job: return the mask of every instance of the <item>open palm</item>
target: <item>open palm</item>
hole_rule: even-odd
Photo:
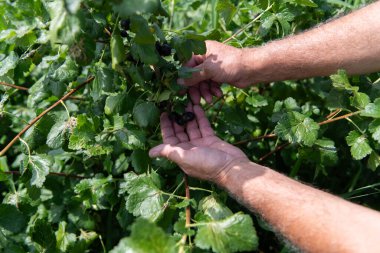
[[[151,149],[149,153],[151,157],[165,157],[173,161],[179,165],[187,175],[201,179],[217,182],[219,177],[223,174],[234,161],[249,160],[241,150],[227,143],[216,137],[204,112],[199,105],[188,105],[187,110],[195,113],[196,119],[187,123],[186,127],[178,125],[170,120],[167,113],[161,114],[161,129],[163,140],[163,144],[157,146]]]

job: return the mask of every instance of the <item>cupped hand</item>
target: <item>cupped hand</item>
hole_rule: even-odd
[[[199,104],[201,96],[209,103],[212,101],[212,97],[215,96],[219,97],[223,95],[220,89],[220,83],[228,83],[237,87],[242,88],[247,87],[251,82],[249,70],[250,68],[245,59],[249,58],[246,51],[214,41],[206,41],[206,46],[207,50],[205,55],[194,55],[188,62],[184,64],[187,67],[191,67],[200,71],[193,72],[191,78],[182,79],[178,79],[178,83],[182,85],[189,86],[189,94],[194,104]]]
[[[227,143],[216,137],[204,112],[199,105],[188,105],[187,110],[195,113],[196,118],[192,121],[188,122],[186,126],[181,126],[170,120],[167,113],[161,114],[161,129],[163,140],[163,144],[157,146],[151,149],[149,153],[150,157],[164,157],[178,164],[185,173],[192,177],[219,183],[222,178],[235,163],[248,162],[246,155],[239,149]]]

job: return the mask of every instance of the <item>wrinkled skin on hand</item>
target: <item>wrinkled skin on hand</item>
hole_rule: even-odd
[[[184,66],[198,69],[199,71],[193,73],[191,78],[179,79],[178,83],[182,85],[189,86],[189,94],[194,104],[199,104],[201,96],[209,103],[211,103],[213,95],[219,97],[223,95],[220,89],[220,84],[224,83],[228,83],[237,87],[242,88],[247,87],[250,83],[249,70],[248,72],[249,66],[245,66],[245,60],[244,49],[240,49],[214,41],[206,41],[207,51],[205,55],[194,55]]]
[[[195,113],[196,118],[192,121],[188,122],[186,126],[181,126],[170,120],[167,113],[161,114],[161,129],[163,140],[163,144],[157,146],[151,149],[149,153],[150,157],[164,157],[169,159],[178,164],[185,173],[192,177],[219,183],[224,174],[228,172],[231,166],[237,162],[248,161],[246,155],[239,149],[221,140],[215,135],[203,110],[199,105],[188,105],[187,110]]]

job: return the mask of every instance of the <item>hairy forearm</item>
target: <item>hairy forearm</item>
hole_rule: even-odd
[[[325,76],[335,72],[339,69],[343,69],[347,70],[349,74],[363,74],[378,71],[380,71],[380,0],[368,6],[335,20],[298,35],[291,36],[284,39],[272,42],[257,48],[245,49],[244,55],[246,56],[245,65],[252,69],[251,79],[256,83],[305,78],[317,76]]]
[[[302,184],[265,167],[252,163],[240,163],[232,167],[220,180],[220,185],[226,189],[246,206],[259,214],[280,233],[302,250],[309,252],[380,252],[380,247],[378,243],[380,232],[380,214],[374,211],[349,202],[335,196]]]

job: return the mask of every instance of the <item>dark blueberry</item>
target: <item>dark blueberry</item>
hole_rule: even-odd
[[[121,27],[125,30],[129,30],[130,28],[130,20],[128,19],[124,19],[120,21],[120,23]]]
[[[169,118],[171,121],[175,121],[182,116],[180,115],[176,112],[172,112],[170,113],[169,114]]]
[[[182,126],[186,124],[186,122],[181,116],[179,119],[178,117],[175,121],[178,125]]]
[[[120,32],[120,36],[126,38],[124,37],[128,37],[128,34],[126,30],[121,30]]]
[[[172,121],[176,122],[177,124],[182,126],[185,125],[186,122],[181,115],[176,112],[171,112],[169,115],[169,119]]]
[[[168,106],[168,101],[163,101],[157,104],[158,108],[162,111],[166,111],[165,110]]]
[[[158,42],[156,42],[155,45],[156,49],[161,56],[169,56],[171,53],[171,49],[172,49],[170,45],[166,43],[161,44]]]
[[[182,118],[187,122],[194,120],[195,116],[196,115],[192,112],[185,112],[182,114]]]
[[[172,49],[170,45],[166,43],[163,43],[161,46],[161,48],[160,55],[165,56],[169,56],[171,53],[171,49]]]

